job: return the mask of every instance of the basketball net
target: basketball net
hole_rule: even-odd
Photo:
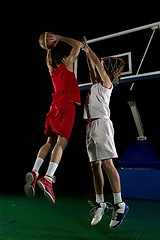
[[[119,84],[120,77],[125,65],[125,63],[121,58],[111,57],[107,57],[105,58],[101,58],[101,61],[106,71],[112,74],[113,78],[112,82],[114,86]]]

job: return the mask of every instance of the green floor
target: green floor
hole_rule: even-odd
[[[57,196],[57,202],[53,205],[42,195],[37,195],[32,200],[23,195],[0,195],[0,239],[7,240],[48,240],[52,239],[59,240],[112,240],[116,239],[121,240],[160,240],[160,201],[155,201],[141,200],[125,199],[126,203],[129,205],[130,209],[123,223],[116,229],[110,229],[109,224],[111,217],[111,210],[105,215],[100,223],[95,226],[90,226],[91,217],[89,213],[90,209],[88,202],[88,200],[94,200],[85,194],[80,196]]]

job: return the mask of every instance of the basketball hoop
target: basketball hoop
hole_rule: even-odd
[[[124,68],[125,64],[125,61],[124,63],[123,59],[111,56],[109,57],[101,58],[101,61],[106,71],[112,74],[113,78],[112,83],[115,85],[117,85],[119,82],[121,75],[122,72]]]

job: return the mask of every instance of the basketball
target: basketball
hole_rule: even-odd
[[[48,37],[46,36],[48,36],[48,32],[43,32],[39,37],[39,45],[44,49],[51,49],[56,45],[56,41],[49,41]]]

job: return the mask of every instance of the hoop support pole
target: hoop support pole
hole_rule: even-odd
[[[103,40],[116,37],[127,34],[140,31],[150,28],[152,29],[156,28],[154,29],[160,28],[160,22],[157,22],[150,24],[139,27],[134,28],[127,30],[119,32],[112,34],[107,35],[102,37],[94,38],[96,39],[87,40],[88,45],[90,43],[92,43],[97,42]]]

